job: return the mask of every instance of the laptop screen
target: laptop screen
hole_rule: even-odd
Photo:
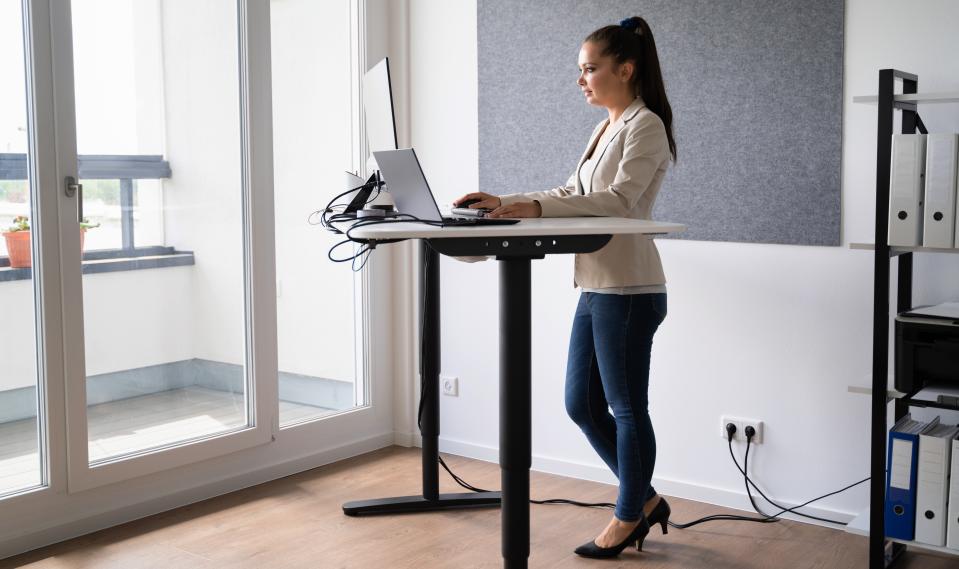
[[[423,220],[442,221],[442,216],[413,149],[400,149],[398,150],[374,151],[374,156],[399,213],[411,215]]]

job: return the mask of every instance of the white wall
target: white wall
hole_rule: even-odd
[[[670,314],[656,336],[651,375],[650,408],[659,441],[655,485],[663,493],[748,509],[742,481],[719,434],[721,414],[765,420],[765,443],[750,455],[750,469],[771,495],[795,504],[868,477],[869,398],[847,393],[847,385],[866,385],[871,368],[872,260],[870,253],[848,250],[848,243],[873,241],[876,106],[851,104],[852,95],[876,93],[879,68],[896,67],[920,75],[920,90],[959,89],[959,61],[950,56],[959,49],[953,23],[959,20],[959,4],[945,0],[912,5],[906,25],[901,2],[850,0],[846,3],[843,126],[843,246],[834,248],[659,240],[668,281]],[[413,0],[410,12],[412,139],[439,202],[478,189],[476,1]],[[496,461],[498,397],[497,376],[497,277],[495,263],[468,265],[443,259],[443,372],[460,377],[460,397],[442,399],[441,450]],[[556,257],[534,263],[533,344],[533,468],[610,482],[614,479],[564,413],[563,394],[566,349],[577,292],[571,288],[572,258]],[[918,259],[917,301],[935,302],[958,293],[959,270],[954,259]],[[821,501],[821,510],[839,516],[856,514],[867,504],[867,486]],[[959,131],[955,106],[921,112],[931,130]],[[560,183],[568,172],[556,172],[556,180],[544,180],[544,188]],[[479,315],[467,322],[459,315]]]

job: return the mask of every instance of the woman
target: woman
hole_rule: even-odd
[[[569,348],[565,393],[567,412],[620,482],[614,517],[596,538],[575,550],[585,557],[613,557],[634,542],[640,550],[651,525],[659,523],[665,535],[671,508],[650,485],[655,461],[656,443],[648,411],[649,366],[653,335],[666,315],[665,279],[656,246],[647,235],[616,235],[600,251],[575,256],[575,284],[583,289],[574,318]],[[565,185],[548,191],[495,196],[480,192],[464,195],[453,204],[479,199],[469,207],[493,209],[489,217],[541,217],[604,216],[649,219],[670,159],[676,156],[671,110],[667,100],[653,36],[644,19],[635,16],[592,32],[579,50],[579,83],[588,104],[605,108],[610,116],[596,127],[579,165]]]

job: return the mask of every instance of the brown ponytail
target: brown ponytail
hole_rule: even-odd
[[[588,35],[584,42],[591,42],[602,47],[602,55],[611,55],[619,65],[630,60],[634,62],[635,69],[632,79],[635,93],[642,97],[647,107],[661,119],[665,127],[669,149],[674,162],[676,158],[676,147],[672,127],[672,112],[666,94],[654,38],[647,22],[642,17],[632,17],[621,21],[619,25],[604,26]]]

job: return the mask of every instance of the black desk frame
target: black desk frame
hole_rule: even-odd
[[[422,447],[422,495],[387,498],[349,502],[343,505],[344,513],[352,516],[417,512],[502,505],[502,553],[506,569],[526,568],[529,555],[529,474],[531,459],[531,260],[544,258],[546,254],[586,253],[598,250],[612,238],[610,234],[597,235],[433,238],[422,240],[423,261],[426,265],[424,288],[428,292],[424,304],[423,360],[421,366],[423,380]],[[454,256],[495,255],[500,264],[500,457],[502,492],[438,494],[439,384],[440,358],[440,254]]]

